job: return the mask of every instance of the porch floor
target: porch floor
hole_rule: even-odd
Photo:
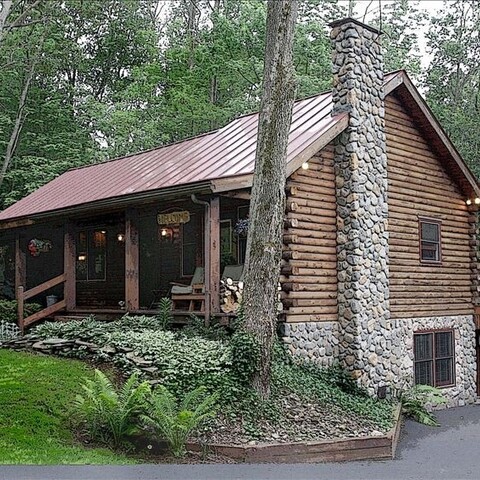
[[[159,313],[159,310],[153,309],[141,309],[128,312],[122,309],[108,308],[92,308],[84,307],[58,313],[54,317],[54,321],[67,321],[75,319],[80,319],[85,316],[90,315],[95,315],[100,320],[114,320],[128,313],[134,315],[155,315]],[[193,314],[203,319],[205,312],[195,311],[190,311],[174,310],[172,312],[174,319],[174,324],[183,325],[188,324],[190,315]],[[234,314],[219,313],[212,315],[219,320],[220,325],[228,326],[235,317]]]

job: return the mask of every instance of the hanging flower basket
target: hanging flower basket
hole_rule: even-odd
[[[31,256],[38,257],[41,253],[45,253],[50,251],[52,248],[52,242],[49,240],[31,239],[28,245],[28,249],[31,255]]]
[[[234,229],[234,233],[240,236],[244,237],[248,235],[249,219],[247,218],[243,219],[239,219],[235,225]]]

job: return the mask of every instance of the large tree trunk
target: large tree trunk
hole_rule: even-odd
[[[278,285],[282,252],[282,240],[285,205],[286,159],[288,139],[295,93],[294,69],[292,61],[293,37],[298,5],[296,0],[269,0],[268,4],[263,92],[259,121],[254,179],[251,198],[249,228],[246,256],[244,298],[244,328],[255,335],[261,349],[261,353],[258,371],[253,380],[253,386],[262,398],[268,398],[270,391],[271,353],[276,331]]]

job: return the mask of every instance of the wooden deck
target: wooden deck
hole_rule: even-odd
[[[79,320],[93,314],[98,320],[111,321],[115,320],[127,314],[132,315],[141,315],[152,316],[156,315],[160,312],[155,309],[141,309],[128,312],[122,309],[106,308],[79,308],[62,312],[50,318],[56,321],[64,321]],[[205,318],[205,312],[195,311],[190,311],[176,310],[172,312],[174,319],[173,323],[179,325],[184,325],[189,323],[189,317],[193,314],[200,318]],[[212,315],[218,319],[220,324],[226,326],[230,325],[231,321],[237,317],[233,314],[220,313]]]

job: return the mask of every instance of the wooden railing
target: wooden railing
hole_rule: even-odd
[[[66,300],[62,300],[51,305],[25,318],[24,317],[25,311],[24,306],[26,300],[40,294],[45,291],[66,281],[66,274],[62,274],[30,289],[25,291],[23,286],[19,286],[17,290],[17,315],[19,327],[23,334],[24,328],[33,323],[51,315],[52,314],[58,311],[66,308]]]

